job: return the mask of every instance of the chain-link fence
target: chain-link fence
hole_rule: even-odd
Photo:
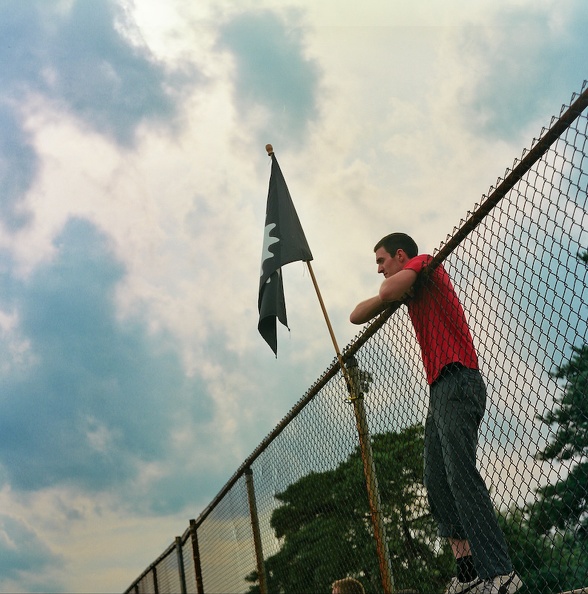
[[[452,279],[468,319],[488,391],[486,411],[479,431],[478,466],[489,489],[514,566],[524,583],[521,593],[555,593],[588,587],[588,315],[586,282],[588,267],[587,193],[588,181],[588,93],[587,84],[515,164],[434,255],[433,266],[441,263]],[[420,349],[405,307],[393,307],[365,329],[344,351],[348,372],[346,383],[337,360],[252,454],[198,519],[130,586],[127,592],[286,593],[330,593],[333,581],[348,576],[358,579],[368,593],[408,589],[426,594],[441,593],[455,572],[455,560],[446,539],[439,538],[423,483],[424,428],[430,393],[423,371]]]

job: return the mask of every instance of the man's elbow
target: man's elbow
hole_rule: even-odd
[[[390,303],[399,299],[398,298],[393,291],[391,291],[385,284],[380,287],[379,293],[379,297],[382,302]]]

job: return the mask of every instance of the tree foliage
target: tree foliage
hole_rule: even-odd
[[[334,470],[306,475],[275,497],[280,504],[272,514],[271,525],[281,543],[281,551],[265,560],[269,591],[283,593],[330,592],[330,584],[341,577],[352,576],[363,582],[367,593],[381,592],[380,575],[360,452],[358,448]],[[452,571],[452,556],[436,536],[436,528],[427,508],[423,484],[423,426],[413,426],[399,433],[384,433],[373,436],[372,443],[394,580],[397,588],[415,587],[415,583],[426,584],[426,590],[431,593],[441,591]],[[257,576],[252,574],[246,579],[255,583]],[[258,586],[251,586],[250,592],[258,592]]]
[[[517,537],[511,539],[511,548],[523,547],[520,557],[520,565],[530,592],[556,592],[588,585],[588,343],[577,347],[572,347],[571,357],[553,372],[552,376],[563,381],[561,394],[556,398],[554,408],[537,418],[554,429],[553,437],[548,444],[537,456],[541,460],[562,462],[562,470],[559,480],[536,490],[537,498],[524,509],[510,514],[505,520],[512,536],[514,519],[518,519]],[[578,257],[588,265],[588,251]],[[523,551],[527,557],[523,560]]]
[[[524,584],[521,594],[551,594],[570,591],[588,583],[588,560],[584,545],[576,540],[572,534],[558,533],[547,535],[538,533],[531,521],[533,506],[517,508],[499,514],[499,521],[507,542],[511,559]]]
[[[588,540],[588,343],[578,347],[572,347],[572,355],[569,361],[561,365],[552,375],[556,378],[564,381],[562,393],[556,400],[555,407],[539,417],[541,421],[556,429],[554,437],[544,450],[538,454],[538,459],[564,461],[571,470],[557,482],[546,486],[538,490],[538,500],[535,506],[532,519],[535,528],[539,533],[546,534],[553,530],[573,532],[577,538]],[[582,260],[588,264],[588,253],[579,255]]]

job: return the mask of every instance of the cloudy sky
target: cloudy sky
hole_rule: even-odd
[[[433,251],[588,77],[588,4],[583,0],[397,0],[198,0],[3,0],[0,7],[0,591],[115,592],[124,590],[199,514],[243,461],[333,360],[334,354],[308,274],[299,262],[283,269],[290,330],[279,329],[278,360],[257,333],[257,293],[270,162],[263,146],[272,142],[315,259],[314,270],[341,347],[357,334],[347,319],[353,305],[378,288],[371,248],[377,239],[395,229],[411,233],[423,251]]]

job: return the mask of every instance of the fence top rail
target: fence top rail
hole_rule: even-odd
[[[172,543],[166,548],[164,552],[160,554],[158,558],[151,563],[133,582],[125,592],[125,594],[132,592],[136,584],[142,580],[146,576],[155,568],[166,558],[173,553],[176,548],[177,544],[177,539],[180,538],[182,543],[182,545],[185,540],[186,531],[182,537],[176,537]]]

